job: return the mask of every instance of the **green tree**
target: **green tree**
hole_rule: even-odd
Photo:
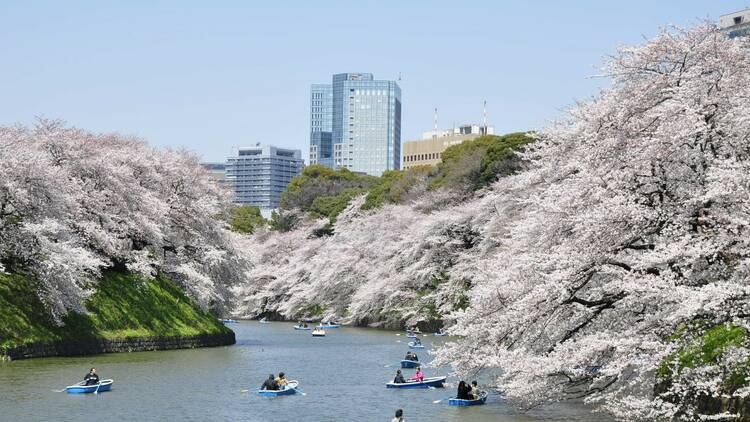
[[[358,174],[345,169],[334,170],[320,165],[312,165],[305,168],[300,176],[294,177],[281,197],[280,208],[285,210],[298,209],[308,212],[312,209],[314,201],[320,197],[334,197],[349,189],[356,188],[367,189],[379,182],[378,177]]]
[[[293,230],[296,226],[298,222],[298,217],[291,213],[286,213],[280,210],[278,211],[273,211],[271,215],[271,219],[269,223],[272,230],[283,232],[287,232]]]
[[[431,169],[429,166],[419,166],[407,170],[393,171],[385,171],[381,177],[378,183],[369,189],[368,194],[362,208],[364,210],[377,208],[387,203],[401,203],[406,201],[413,194],[422,192],[425,181]]]
[[[489,185],[502,176],[513,174],[521,169],[521,161],[514,152],[533,140],[531,134],[518,132],[501,136],[487,135],[449,147],[442,153],[442,161],[435,169],[430,177],[429,188],[454,188],[472,191]]]
[[[366,191],[361,188],[355,187],[346,189],[338,195],[332,196],[323,196],[315,198],[311,206],[310,210],[314,215],[322,217],[328,217],[331,223],[334,223],[337,217],[348,205],[351,200]]]
[[[257,228],[261,227],[267,223],[265,219],[262,216],[259,208],[255,206],[244,205],[230,209],[229,225],[232,231],[247,234],[252,234]]]

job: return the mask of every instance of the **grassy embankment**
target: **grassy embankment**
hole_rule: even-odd
[[[168,278],[161,275],[150,281],[135,275],[110,272],[105,275],[98,285],[96,291],[86,302],[87,314],[71,312],[63,317],[64,326],[57,325],[36,294],[37,286],[33,280],[18,274],[8,275],[0,274],[0,356],[3,350],[26,344],[41,343],[50,343],[58,341],[96,339],[118,339],[139,337],[174,336],[188,336],[224,333],[231,331],[209,313],[202,310],[176,285]]]

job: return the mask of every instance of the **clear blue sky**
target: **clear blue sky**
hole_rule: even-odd
[[[329,82],[333,72],[371,72],[379,79],[396,79],[401,72],[403,97],[402,140],[414,139],[433,127],[433,108],[438,107],[440,127],[481,120],[482,100],[487,99],[489,120],[501,133],[543,127],[574,101],[592,96],[604,81],[586,78],[596,73],[595,66],[619,45],[636,43],[657,33],[666,24],[690,25],[750,6],[750,0],[598,1],[262,1],[118,1],[6,1],[0,1],[0,124],[32,123],[37,115],[62,119],[73,125],[99,132],[113,131],[141,136],[154,145],[196,150],[206,161],[222,161],[233,147],[261,142],[302,149],[307,157],[309,122],[309,84]]]

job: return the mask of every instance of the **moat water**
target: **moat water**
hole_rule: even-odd
[[[308,331],[292,330],[293,324],[276,322],[265,324],[249,321],[229,325],[236,332],[237,344],[233,346],[185,350],[113,354],[71,358],[45,358],[0,363],[0,421],[94,421],[115,420],[216,421],[390,421],[396,409],[401,408],[407,421],[519,422],[524,421],[610,421],[607,417],[578,404],[556,404],[523,412],[505,403],[500,395],[490,394],[486,405],[463,408],[448,406],[446,402],[432,402],[455,395],[456,379],[449,377],[445,389],[386,389],[384,384],[392,379],[406,351],[408,339],[396,332],[357,328],[331,329],[325,338],[313,338]],[[72,395],[55,391],[80,381],[90,366],[96,366],[101,377],[115,379],[112,391],[93,395]],[[300,395],[273,398],[260,397],[255,392],[269,373],[286,372],[287,378],[300,380]],[[430,362],[429,349],[446,339],[428,336],[422,340],[428,349],[416,351],[423,362]],[[425,366],[425,376],[448,375],[447,369]],[[405,369],[404,373],[409,377],[414,370]]]

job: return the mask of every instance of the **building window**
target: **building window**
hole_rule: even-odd
[[[734,17],[734,24],[737,25],[741,24],[742,22],[742,16],[736,16],[738,17]]]

